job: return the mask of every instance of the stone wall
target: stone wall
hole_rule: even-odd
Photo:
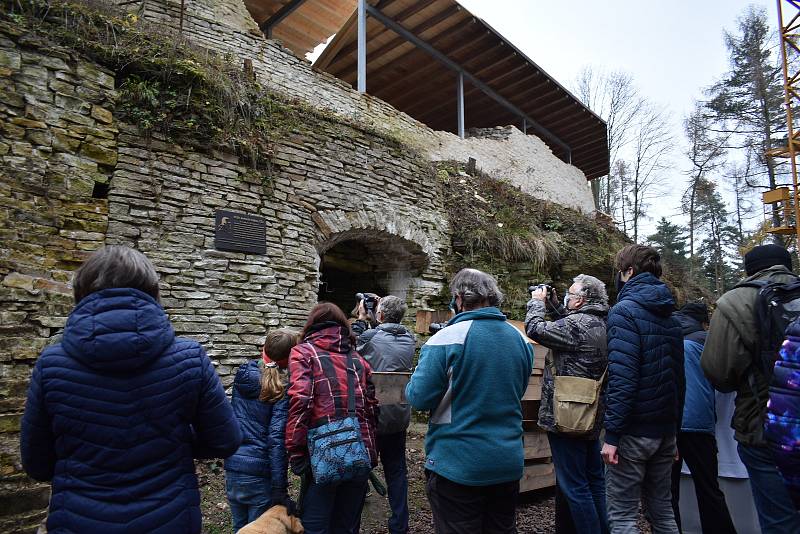
[[[308,61],[295,55],[278,41],[265,39],[252,20],[244,20],[247,12],[241,0],[199,0],[186,4],[182,35],[193,42],[211,50],[230,54],[236,61],[251,58],[258,79],[273,90],[304,101],[314,107],[330,111],[348,120],[374,128],[418,149],[434,161],[453,160],[464,162],[473,156],[484,171],[513,181],[534,197],[550,200],[592,214],[595,209],[590,187],[582,171],[556,157],[545,143],[533,135],[524,136],[513,126],[502,127],[493,133],[494,142],[480,142],[476,138],[488,135],[491,130],[473,131],[472,139],[461,139],[452,133],[434,130],[377,98],[357,92],[348,84],[322,71],[313,68]],[[177,32],[180,13],[180,0],[149,0],[144,3],[147,9],[140,11],[143,1],[117,0],[126,9],[140,12],[148,20]]]
[[[383,238],[398,243],[409,242],[424,253],[425,265],[410,275],[403,288],[412,307],[422,306],[441,289],[444,273],[443,258],[449,245],[446,220],[441,213],[434,175],[422,160],[354,128],[329,123],[321,130],[297,134],[276,144],[272,171],[256,171],[238,163],[235,157],[225,154],[205,155],[154,139],[144,140],[132,127],[120,134],[118,164],[110,183],[107,243],[130,243],[153,260],[161,276],[162,301],[178,333],[195,338],[207,348],[226,384],[234,368],[257,352],[267,329],[276,326],[300,327],[317,299],[320,254],[337,242],[352,239],[368,242]],[[220,208],[264,216],[267,221],[267,254],[262,256],[214,250],[214,214]]]
[[[429,155],[433,160],[448,160],[465,161],[471,157],[476,160],[477,168],[498,179],[505,179],[516,185],[524,192],[536,198],[547,200],[590,214],[596,211],[590,185],[583,173],[575,167],[565,163],[553,155],[549,147],[537,137],[524,134],[514,126],[483,129],[469,129],[467,138],[463,140],[441,131],[439,147],[431,151]]]
[[[116,97],[113,76],[93,64],[83,61],[68,51],[55,49],[33,35],[22,35],[16,28],[0,25],[0,532],[32,530],[41,520],[48,501],[49,486],[31,483],[22,473],[19,456],[19,427],[31,367],[48,340],[63,326],[73,302],[68,284],[72,272],[89,253],[103,244],[108,223],[107,200],[92,195],[104,190],[116,162],[117,130],[110,110]]]

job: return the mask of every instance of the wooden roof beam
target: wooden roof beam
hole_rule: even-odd
[[[444,88],[434,93],[430,93],[423,99],[414,99],[412,104],[401,109],[415,110],[419,108],[425,108],[425,113],[434,112],[451,105],[450,101],[451,89]],[[487,60],[484,60],[485,66],[476,72],[485,72],[514,58],[503,53],[498,60],[496,55]],[[465,99],[476,94],[480,94],[483,92],[478,88],[473,86],[465,92]],[[513,72],[525,67],[521,65],[511,71]],[[493,84],[493,81],[486,81],[487,84]],[[415,85],[411,79],[409,85]],[[480,74],[474,74],[475,77]],[[505,77],[505,74],[499,78]],[[498,78],[491,78],[494,80]]]
[[[408,64],[413,58],[410,56],[426,53],[414,46],[410,51],[382,66],[372,71],[368,71],[368,75],[372,81],[385,74],[395,79],[394,80],[380,86],[382,90],[387,90],[396,85],[403,82],[404,78],[393,75],[389,71]],[[437,62],[433,61],[421,69],[415,70],[414,73],[417,77],[441,69],[441,65]],[[460,52],[465,49],[475,45],[476,41],[464,41],[444,52],[449,56]],[[446,30],[440,34],[433,38],[433,42],[443,39],[461,29],[456,25]],[[489,32],[485,32],[479,39],[489,36]],[[474,19],[470,19],[470,24],[474,23]]]
[[[420,99],[418,94],[413,89],[419,86],[418,80],[424,80],[428,83],[433,84],[440,82],[444,85],[452,73],[450,69],[443,68],[438,62],[433,62],[430,70],[422,69],[426,72],[416,72],[406,78],[390,83],[391,87],[399,87],[393,92],[387,91],[388,87],[379,86],[379,92],[375,95],[396,103],[395,107],[405,110],[428,105],[429,102],[439,103],[444,95],[452,95],[452,87],[443,85],[439,91],[427,94],[425,99]],[[505,51],[499,48],[486,51],[494,53],[489,56],[481,54],[488,65],[505,57]]]
[[[272,31],[274,27],[287,17],[305,2],[305,0],[291,0],[268,18],[260,25],[260,29],[268,39],[272,39]]]
[[[354,53],[357,49],[357,43],[351,43],[343,48],[331,61],[326,69],[337,77],[341,72],[353,69],[356,62],[351,60],[356,57]],[[427,30],[450,18],[461,11],[461,6],[454,5],[414,27],[411,31],[416,34],[422,33]],[[398,36],[372,52],[368,51],[368,58],[373,59],[382,55],[407,41],[400,36]],[[386,33],[398,33],[383,24],[385,30],[377,34],[369,35],[368,41],[373,41]],[[374,7],[367,5],[367,12],[370,14],[376,11]],[[425,7],[431,4],[427,0],[419,3]],[[338,66],[336,65],[339,61],[348,61]],[[453,24],[456,26],[463,21],[458,21]]]
[[[450,101],[441,101],[446,97],[447,93],[443,90],[433,94],[428,98],[415,104],[415,107],[420,106],[436,99],[438,100],[439,104],[433,106],[426,110],[426,114],[429,111],[434,112],[450,105]],[[525,62],[510,70],[504,72],[499,76],[485,80],[484,83],[495,87],[502,80],[506,78],[515,76],[518,71],[528,67]],[[509,56],[498,62],[491,63],[473,74],[479,76],[514,58],[514,56]],[[473,87],[465,93],[465,98],[477,94],[481,94],[480,90]],[[532,74],[520,79],[512,85],[526,81],[536,77],[539,74]],[[535,87],[540,87],[548,84],[550,82],[546,82]],[[506,90],[508,86],[504,86],[502,90]]]

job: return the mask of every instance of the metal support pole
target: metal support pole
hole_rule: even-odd
[[[459,71],[457,79],[457,110],[458,134],[461,139],[464,139],[465,135],[464,108],[464,79],[463,72]]]
[[[465,80],[517,116],[526,119],[529,126],[541,135],[552,141],[556,145],[563,149],[565,153],[569,153],[571,149],[566,143],[538,123],[520,109],[463,68],[457,63],[386,15],[374,6],[367,4],[366,9],[367,13],[386,27],[429,54],[453,71],[460,72]],[[359,0],[360,7],[363,0]]]
[[[523,118],[523,133],[526,134],[527,134],[527,119]]]
[[[358,19],[357,24],[357,90],[361,93],[366,93],[366,0],[358,0],[357,15]]]

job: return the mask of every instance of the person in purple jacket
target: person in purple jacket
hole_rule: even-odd
[[[46,529],[50,533],[82,532],[123,533],[201,533],[200,497],[193,458],[227,457],[236,451],[243,436],[211,361],[197,341],[177,337],[159,301],[158,275],[145,255],[127,246],[107,246],[95,252],[75,274],[73,286],[76,305],[70,314],[60,342],[45,349],[34,366],[21,428],[21,454],[24,470],[35,480],[53,482]]]
[[[780,350],[780,357],[775,364],[770,389],[767,415],[764,432],[764,437],[774,457],[778,469],[796,509],[800,510],[800,319],[796,319],[786,328],[786,338]]]

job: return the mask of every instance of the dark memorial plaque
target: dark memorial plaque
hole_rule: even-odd
[[[217,210],[215,220],[215,241],[214,245],[217,250],[240,252],[255,254],[266,254],[266,219],[259,216],[223,210]]]

